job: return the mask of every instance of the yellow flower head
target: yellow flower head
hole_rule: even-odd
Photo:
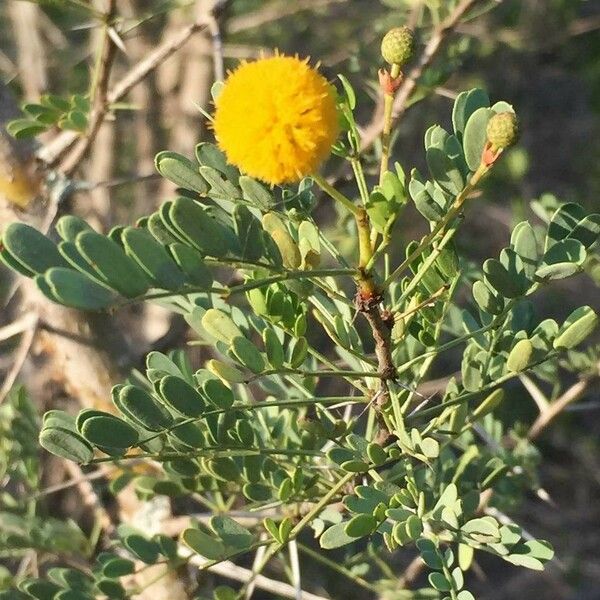
[[[324,77],[308,65],[308,60],[278,55],[251,62],[245,62],[229,75],[217,99],[213,126],[218,144],[225,153],[229,162],[247,174],[271,184],[291,183],[313,173],[328,155],[338,133],[335,93]]]

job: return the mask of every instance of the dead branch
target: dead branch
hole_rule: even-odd
[[[32,328],[37,321],[37,316],[30,311],[6,326],[0,328],[0,342],[4,341],[22,333]]]
[[[569,405],[583,397],[593,383],[597,382],[598,374],[592,376],[581,380],[574,384],[569,388],[558,398],[541,411],[539,415],[530,428],[527,436],[529,440],[536,439],[552,421],[556,419]],[[598,367],[600,373],[600,363]]]
[[[34,339],[36,334],[39,317],[35,316],[33,321],[29,327],[24,333],[20,340],[18,348],[15,354],[13,365],[7,374],[0,389],[0,404],[4,401],[8,395],[16,381],[27,359]]]

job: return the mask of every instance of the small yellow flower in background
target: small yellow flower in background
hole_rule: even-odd
[[[314,172],[329,154],[338,133],[338,121],[334,91],[325,78],[309,65],[307,60],[278,55],[251,62],[245,62],[229,75],[217,99],[213,126],[218,144],[225,153],[229,162],[246,174],[271,184],[292,183]]]

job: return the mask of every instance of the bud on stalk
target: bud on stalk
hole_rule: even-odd
[[[513,145],[517,142],[519,135],[518,121],[514,112],[504,112],[493,115],[488,123],[486,132],[488,141],[491,145],[493,150],[505,149]]]
[[[390,30],[383,38],[381,46],[381,53],[385,61],[391,65],[397,65],[401,66],[407,62],[412,56],[414,49],[414,35],[411,29],[406,26],[402,26]]]

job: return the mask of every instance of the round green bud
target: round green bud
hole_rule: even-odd
[[[411,29],[405,26],[394,28],[387,32],[382,41],[381,48],[381,53],[385,61],[390,64],[404,65],[412,56],[414,49],[414,35]]]
[[[519,135],[518,121],[514,112],[503,112],[496,114],[490,118],[487,127],[487,139],[493,148],[502,149],[508,148],[517,142]]]

